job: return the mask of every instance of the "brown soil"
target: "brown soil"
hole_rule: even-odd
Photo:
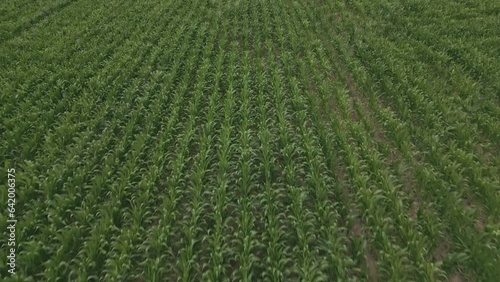
[[[434,252],[434,257],[436,261],[442,261],[448,256],[450,248],[448,240],[445,237],[445,239],[441,241],[441,242]]]

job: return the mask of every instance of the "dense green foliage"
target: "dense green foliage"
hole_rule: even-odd
[[[4,171],[0,175],[0,230],[7,231],[7,168],[17,169],[17,276],[7,273],[7,235],[0,237],[0,276],[21,281],[441,281],[499,281],[500,262],[500,1],[445,0],[277,1],[155,0],[133,1],[64,0],[54,1],[4,0],[0,9],[0,154]]]

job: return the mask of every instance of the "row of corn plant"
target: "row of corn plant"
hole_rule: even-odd
[[[202,129],[200,142],[195,141],[193,146],[199,147],[199,151],[192,160],[194,166],[188,175],[189,179],[187,185],[190,192],[188,198],[190,201],[184,208],[191,211],[183,217],[180,229],[183,234],[183,238],[181,240],[183,244],[182,248],[179,252],[180,258],[178,267],[183,281],[191,281],[196,278],[196,270],[202,266],[196,265],[195,258],[196,249],[201,243],[199,233],[203,230],[200,224],[204,206],[203,193],[205,183],[204,178],[208,171],[212,157],[210,154],[213,137],[213,132],[215,108],[212,102],[207,122],[196,126]],[[208,33],[208,40],[204,43],[205,47],[201,52],[201,45],[199,50],[202,55],[200,56],[203,60],[196,76],[196,83],[194,87],[194,102],[193,106],[203,103],[202,97],[206,93],[206,89],[209,89],[207,80],[211,65],[210,59],[215,48],[216,33],[208,31],[209,25],[203,25],[200,29],[200,34]],[[190,114],[201,119],[202,115],[193,109]],[[181,206],[180,209],[185,209]]]
[[[236,53],[231,52],[228,59],[227,80],[227,88],[223,93],[223,117],[216,147],[217,162],[215,187],[211,201],[213,201],[213,216],[214,224],[207,239],[210,244],[211,248],[208,270],[206,274],[206,279],[213,281],[218,281],[229,275],[228,270],[228,251],[229,253],[227,238],[228,222],[232,219],[232,215],[227,212],[230,191],[234,184],[229,181],[230,177],[231,158],[235,150],[233,142],[234,138],[233,127],[235,100],[235,88],[234,81],[236,74]]]
[[[237,180],[235,184],[237,199],[237,205],[235,208],[235,213],[237,226],[236,231],[236,237],[233,242],[237,247],[233,250],[240,269],[233,271],[232,278],[245,281],[252,281],[257,273],[254,274],[256,256],[253,254],[256,243],[255,218],[253,214],[253,207],[256,203],[252,192],[255,187],[254,163],[255,153],[252,142],[251,115],[252,97],[253,95],[250,69],[251,69],[250,53],[246,50],[243,55],[242,66],[241,97],[241,105],[238,112],[240,121],[238,147],[237,152],[239,156]],[[247,34],[249,33],[247,28]]]
[[[82,26],[77,29],[72,25],[68,26],[68,32],[72,30],[90,43],[87,47],[90,54],[97,60],[89,62],[87,56],[78,56],[76,51],[70,50],[62,53],[69,56],[72,65],[62,67],[66,62],[59,60],[53,60],[45,63],[43,59],[33,57],[34,61],[30,64],[24,63],[23,57],[19,57],[20,62],[11,73],[17,77],[9,83],[12,87],[7,87],[16,98],[13,104],[8,102],[10,109],[6,108],[5,114],[12,117],[12,121],[26,115],[21,111],[29,111],[33,113],[26,118],[30,123],[20,123],[11,133],[9,145],[16,146],[12,142],[19,140],[29,145],[23,147],[23,150],[11,148],[5,150],[24,158],[35,155],[37,147],[43,144],[42,135],[55,125],[56,118],[60,115],[68,114],[68,109],[76,92],[81,90],[83,82],[96,74],[96,70],[105,58],[104,54],[94,47],[107,38],[105,32],[96,33],[96,29],[85,29],[85,24],[93,24],[97,20],[102,18],[105,10],[97,10],[96,17],[90,17]],[[125,37],[113,41],[108,41],[109,50],[113,50],[122,43]],[[41,131],[35,132],[34,136],[30,136],[34,129],[28,125],[37,121],[42,123],[40,127]],[[117,20],[120,12],[125,12],[117,8],[117,15],[110,14],[109,20],[100,24],[109,24],[113,20]],[[61,42],[57,41],[53,44],[59,48],[56,53],[61,51],[65,45]],[[40,49],[47,49],[43,40],[37,40]],[[33,73],[28,78],[19,78],[19,73]],[[20,44],[11,46],[14,50],[24,49]],[[34,54],[23,51],[24,57],[30,58]],[[73,65],[85,65],[85,67],[77,70]],[[62,100],[62,93],[66,91],[70,93]],[[39,116],[40,112],[45,113],[42,120]],[[80,101],[74,105],[83,105]],[[51,25],[48,30],[56,27]],[[125,21],[122,28],[126,28]],[[46,69],[54,69],[47,72]]]
[[[337,211],[331,209],[336,205],[329,201],[330,197],[341,196],[338,190],[332,189],[336,186],[333,181],[334,176],[333,174],[335,161],[333,158],[331,150],[325,146],[332,143],[331,136],[327,136],[323,123],[316,109],[320,108],[313,97],[313,93],[303,94],[308,92],[296,79],[290,79],[291,88],[294,99],[294,110],[297,111],[300,119],[299,123],[306,124],[305,115],[310,116],[311,127],[316,130],[314,131],[308,126],[303,126],[301,132],[306,150],[306,160],[308,164],[310,176],[309,175],[310,186],[314,188],[315,209],[315,213],[322,227],[316,227],[324,230],[323,240],[328,248],[324,250],[328,255],[329,264],[331,268],[329,274],[336,279],[347,280],[347,272],[346,267],[352,263],[346,255],[346,249],[345,242],[342,234],[342,228],[338,228],[335,221],[339,221]],[[285,53],[283,56],[285,66],[287,66],[287,77],[294,77],[295,74],[302,78],[306,78],[307,74],[304,70],[304,66],[303,59],[295,56],[291,58],[290,53]],[[296,33],[290,36],[291,40],[292,50],[299,50],[302,46],[302,52],[307,52],[310,48],[314,46],[315,42],[310,42],[306,45],[301,42],[302,37]],[[281,18],[295,19],[300,17],[295,17],[284,14]],[[287,22],[286,26],[288,30],[292,30],[292,23]],[[285,12],[284,7],[281,12]],[[321,153],[325,154],[323,157]]]
[[[405,239],[411,244],[417,244],[413,246],[413,251],[416,257],[416,262],[419,259],[423,259],[423,257],[420,257],[419,252],[422,248],[424,243],[421,239],[421,235],[412,231],[410,226],[408,226],[409,222],[404,216],[403,205],[404,196],[396,192],[394,184],[391,184],[394,180],[392,176],[388,175],[386,171],[381,174],[378,174],[377,177],[380,177],[380,184],[387,187],[387,189],[392,186],[391,192],[393,196],[388,196],[395,205],[395,214],[396,220],[399,220],[398,224],[408,231],[405,231],[406,236],[413,236],[418,235],[410,239]],[[377,152],[372,158],[373,165],[371,169],[375,172],[379,171],[383,168],[379,159],[378,161]],[[366,117],[363,112],[359,108],[359,103],[354,102],[358,109],[358,116],[361,116],[363,123],[367,124]],[[431,266],[425,266],[429,263],[425,261],[421,261],[421,268],[423,272],[425,268],[426,269],[431,269]],[[323,58],[321,52],[320,53],[319,61],[320,59],[323,65],[329,65],[327,58]],[[358,138],[361,138],[363,141],[363,136],[370,136],[364,133],[361,133]],[[432,273],[426,275],[432,279],[433,275]],[[368,152],[369,154],[373,154],[372,152]]]
[[[453,208],[457,209],[455,208],[460,207],[460,205],[456,206],[456,203],[455,205],[453,204],[449,207]],[[442,195],[446,195],[448,194],[444,194]],[[453,207],[454,206],[455,206],[457,207]],[[458,220],[457,223],[459,222]],[[446,210],[448,210],[447,208]]]
[[[189,158],[189,153],[194,134],[194,128],[199,109],[201,93],[198,91],[191,101],[187,106],[179,108],[176,112],[179,116],[177,118],[185,127],[173,141],[174,150],[170,149],[166,159],[166,166],[163,170],[162,174],[168,171],[167,176],[164,182],[166,187],[164,191],[159,191],[161,201],[163,217],[159,223],[158,230],[164,230],[165,234],[162,237],[160,242],[161,246],[165,250],[165,254],[158,257],[160,261],[154,261],[155,264],[163,261],[169,266],[170,271],[164,274],[165,276],[178,275],[173,258],[177,256],[179,246],[179,242],[176,238],[180,234],[176,233],[176,219],[179,214],[179,205],[186,193],[183,188],[186,181],[185,175]],[[192,36],[201,35],[195,38],[190,37],[186,38],[183,48],[186,52],[189,44],[194,44],[193,48],[189,50],[185,63],[181,63],[182,74],[179,83],[176,88],[176,96],[182,99],[190,95],[190,82],[194,76],[193,71],[199,66],[198,59],[199,51],[205,35],[203,31],[193,31]],[[148,271],[145,276],[149,279],[158,280],[156,276],[160,270],[155,268],[154,264],[147,263]],[[177,104],[178,107],[188,102],[186,101],[182,104]],[[194,30],[198,24],[192,25]]]
[[[375,225],[376,225],[376,224],[375,223]]]
[[[277,281],[284,279],[284,273],[286,265],[289,259],[284,255],[288,248],[284,243],[285,231],[284,227],[281,223],[284,216],[282,210],[282,203],[278,194],[283,188],[279,187],[277,181],[278,168],[277,167],[277,156],[274,154],[276,145],[276,133],[272,121],[275,116],[272,97],[267,94],[269,82],[269,75],[267,71],[267,62],[263,57],[255,58],[256,72],[257,95],[256,99],[258,110],[258,124],[259,130],[257,134],[260,146],[257,158],[260,165],[260,174],[261,183],[259,189],[261,192],[260,203],[264,206],[262,211],[264,214],[262,218],[266,229],[262,235],[262,246],[258,249],[264,249],[267,258],[264,262],[263,269],[262,278]],[[253,46],[259,46],[255,42]]]
[[[166,181],[162,176],[162,172],[166,169],[170,162],[168,162],[169,154],[156,154],[154,161],[154,165],[158,170],[158,179],[152,183],[152,193],[160,196],[152,202],[153,210],[151,218],[153,226],[147,231],[146,239],[140,249],[140,256],[143,260],[139,262],[139,266],[145,269],[144,273],[138,274],[138,277],[143,277],[149,280],[156,281],[164,275],[165,269],[160,267],[164,262],[167,249],[170,243],[170,234],[167,232],[174,215],[170,211],[174,208],[172,203],[167,197],[165,189]],[[160,122],[161,126],[155,152],[168,152],[170,147],[175,144],[175,133],[179,131],[183,123],[180,122],[180,117],[182,106],[186,98],[185,93],[175,91],[177,84],[176,82],[182,74],[181,69],[181,61],[189,58],[188,53],[190,41],[189,39],[195,31],[194,27],[186,32],[185,27],[179,29],[176,35],[177,43],[183,39],[181,47],[171,55],[174,59],[167,69],[169,72],[163,84],[163,89],[173,93],[172,101],[166,111],[170,113],[166,119]],[[151,251],[151,255],[146,254]]]
[[[151,223],[154,220],[150,217],[154,211],[153,206],[155,201],[150,197],[153,192],[151,188],[158,179],[162,158],[155,160],[156,162],[150,171],[152,177],[145,177],[136,185],[142,188],[142,194],[134,192],[131,194],[117,193],[116,197],[122,196],[122,202],[113,204],[124,212],[121,226],[125,226],[128,228],[112,239],[112,245],[116,245],[116,247],[129,252],[125,254],[116,252],[106,261],[106,266],[114,268],[106,270],[108,279],[113,280],[119,280],[127,276],[125,271],[130,271],[133,267],[137,267],[139,258],[141,255],[141,248],[135,246],[141,244],[140,238],[146,237],[146,225]],[[157,148],[142,148],[145,144],[152,143],[148,140],[157,132],[156,140],[161,133],[159,125],[161,120],[161,113],[167,109],[163,108],[166,104],[168,96],[165,90],[161,91],[162,81],[166,78],[162,71],[155,71],[151,81],[145,84],[145,89],[141,90],[141,94],[138,98],[140,103],[144,103],[151,104],[152,110],[144,110],[147,114],[143,123],[147,126],[142,128],[142,133],[140,138],[141,142],[133,146],[133,151],[140,155],[136,156],[134,161],[139,162],[136,168],[130,170],[138,172],[143,172],[148,169],[148,160],[154,157],[160,144],[156,142]],[[147,65],[147,69],[154,67],[158,68],[157,64],[162,62],[154,62],[160,60],[160,56],[169,56],[171,52],[163,53],[164,48],[164,44],[171,44],[180,38],[178,33],[176,38],[171,38],[168,40],[163,37],[161,42],[155,47]],[[142,101],[149,93],[157,93],[153,101]],[[135,186],[134,179],[138,178],[131,176],[124,185],[131,186]],[[123,202],[123,198],[131,199],[127,203]],[[149,71],[143,71],[144,75],[148,75]],[[129,239],[126,241],[122,240],[122,236]]]
[[[55,188],[56,182],[53,181],[57,178],[52,178],[51,183],[47,183],[47,185],[45,186],[47,189],[51,189],[53,190],[46,190],[49,194],[47,195],[50,195],[54,193],[56,191],[51,188],[52,187]],[[61,170],[61,168],[63,167],[59,166],[57,167],[58,171],[62,172],[65,174],[67,175],[68,174],[63,172],[65,170]],[[68,159],[69,163],[71,160],[74,160],[75,156],[73,155]],[[61,183],[62,182],[58,182],[57,185],[60,185]],[[72,198],[67,198],[70,199],[74,199],[74,197],[70,197]],[[43,236],[43,238],[47,238],[47,236]],[[35,210],[38,210],[38,208],[35,208]],[[74,163],[76,162],[72,162],[72,164]],[[43,213],[39,214],[42,215]],[[63,205],[66,206],[68,205]],[[41,203],[43,203],[42,201]]]
[[[72,156],[73,158],[75,157],[73,156]],[[73,198],[73,197],[72,196],[72,198]]]
[[[277,109],[277,119],[278,124],[280,152],[283,159],[283,170],[281,178],[285,187],[284,196],[285,201],[292,201],[289,205],[284,207],[287,213],[288,227],[296,230],[295,234],[289,238],[290,242],[296,242],[297,246],[291,247],[292,257],[292,264],[288,272],[289,278],[297,275],[308,281],[322,276],[321,270],[314,260],[310,247],[313,243],[315,238],[311,231],[313,227],[313,217],[310,211],[305,205],[307,194],[305,190],[303,180],[305,175],[302,158],[303,153],[298,145],[299,141],[295,132],[292,128],[293,114],[290,108],[291,99],[286,94],[286,86],[282,71],[278,62],[278,58],[274,57],[274,49],[276,48],[270,40],[267,40],[266,47],[270,50],[268,56],[271,68],[271,85]]]
[[[441,125],[442,121],[447,123],[435,129],[436,134],[440,137],[440,141],[449,142],[449,135],[452,139],[452,146],[445,147],[443,151],[451,153],[450,157],[453,157],[457,163],[469,167],[473,166],[474,173],[467,175],[471,182],[471,188],[477,187],[477,194],[485,193],[484,198],[493,200],[498,197],[493,191],[495,180],[488,179],[497,174],[483,166],[484,160],[481,155],[477,155],[473,150],[476,144],[483,141],[479,141],[477,137],[481,135],[469,120],[476,115],[465,115],[474,112],[468,111],[469,105],[460,103],[470,99],[463,96],[474,94],[476,89],[480,89],[482,95],[488,95],[488,91],[482,91],[479,87],[470,86],[474,83],[461,68],[453,65],[446,68],[446,73],[450,73],[450,69],[453,76],[447,80],[453,82],[457,81],[461,82],[468,81],[469,83],[463,86],[461,84],[455,88],[458,93],[463,95],[454,98],[457,96],[439,95],[427,95],[425,94],[435,92],[436,88],[441,92],[438,87],[443,89],[442,84],[428,82],[437,79],[430,77],[423,77],[413,73],[414,69],[408,69],[403,72],[402,64],[398,63],[394,57],[391,61],[385,60],[387,65],[391,64],[393,68],[398,68],[400,74],[416,77],[413,81],[404,77],[400,83],[408,84],[410,91],[411,97],[415,103],[409,105],[414,105],[425,110],[425,128],[432,128]],[[426,56],[432,56],[432,60],[437,60],[444,65],[447,64],[446,55],[435,51],[419,42],[413,42],[405,48],[409,50],[415,50],[414,53],[421,52],[425,52]],[[421,72],[425,71],[432,73],[432,69],[428,68],[426,64],[420,62],[415,69]],[[499,205],[491,202],[485,206],[492,207]],[[442,159],[442,155],[431,154],[438,159]],[[450,108],[459,104],[459,109],[450,110]],[[387,43],[383,42],[385,50],[389,47]],[[429,105],[436,105],[436,107],[429,109]],[[415,87],[424,91],[415,91]],[[452,173],[456,174],[456,172],[451,171],[446,173]],[[385,79],[384,83],[389,83]],[[424,97],[429,97],[423,101]],[[450,148],[456,150],[446,150]],[[436,111],[439,115],[435,115]]]

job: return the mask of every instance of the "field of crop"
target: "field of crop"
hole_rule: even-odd
[[[16,281],[500,281],[500,259],[500,1],[490,0],[368,0],[248,1],[186,0],[108,0],[3,0],[0,9],[0,157],[3,165],[0,175],[0,279]]]

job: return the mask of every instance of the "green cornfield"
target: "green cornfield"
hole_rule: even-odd
[[[273,0],[141,0],[3,0],[0,6],[0,252],[0,281],[223,281],[500,281],[500,0]]]

